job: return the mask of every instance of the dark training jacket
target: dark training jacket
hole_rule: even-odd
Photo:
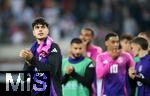
[[[61,52],[59,47],[56,43],[52,43],[51,47],[49,51],[48,60],[48,64],[43,64],[39,61],[37,57],[33,56],[33,58],[29,61],[25,62],[23,70],[26,71],[33,71],[35,67],[36,67],[39,72],[42,71],[46,71],[50,72],[50,76],[51,74],[50,79],[54,80],[53,81],[54,89],[55,89],[57,96],[62,96],[62,92],[61,81],[61,71],[62,57]],[[54,52],[53,49],[56,49]]]

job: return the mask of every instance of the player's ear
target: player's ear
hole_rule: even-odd
[[[33,31],[33,36],[35,36],[35,33],[36,35],[34,28],[33,30],[32,33]]]
[[[71,44],[70,47],[68,51],[68,56],[72,55],[71,54]]]
[[[140,48],[138,48],[138,52],[139,52],[143,49]]]
[[[95,35],[91,35],[92,39],[96,38],[96,36]]]
[[[108,41],[105,41],[105,46],[108,46]]]
[[[138,51],[139,53],[142,49],[143,48],[139,45],[136,47],[138,47]]]

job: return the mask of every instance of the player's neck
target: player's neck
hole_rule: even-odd
[[[120,50],[108,50],[108,52],[111,56],[114,60],[115,59],[119,56]]]
[[[45,39],[37,39],[38,44],[41,44],[44,40]]]
[[[89,49],[90,48],[92,44],[90,43],[88,43],[86,47],[86,49]]]
[[[40,44],[48,37],[43,37],[45,38],[37,39],[35,40],[39,43],[37,44]]]
[[[148,51],[146,50],[141,50],[139,54],[140,59],[141,58],[148,54]]]

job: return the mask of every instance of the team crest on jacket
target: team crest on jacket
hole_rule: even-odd
[[[108,64],[109,63],[108,60],[104,60],[103,63],[104,64]]]
[[[124,61],[123,57],[119,57],[117,60],[118,63],[120,64],[124,62]]]

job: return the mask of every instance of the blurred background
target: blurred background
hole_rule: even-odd
[[[0,71],[11,70],[21,70],[23,66],[23,60],[19,58],[19,51],[24,48],[30,48],[31,45],[34,39],[32,33],[31,22],[32,24],[33,19],[39,16],[45,17],[50,25],[50,34],[56,43],[58,43],[61,49],[63,56],[66,56],[68,51],[69,45],[70,40],[74,37],[78,37],[79,35],[80,29],[84,27],[88,27],[92,28],[95,32],[95,38],[94,43],[102,47],[105,47],[103,43],[105,34],[112,31],[116,32],[120,35],[127,33],[133,35],[131,36],[136,36],[140,32],[144,31],[146,32],[150,32],[150,0],[0,0]]]

